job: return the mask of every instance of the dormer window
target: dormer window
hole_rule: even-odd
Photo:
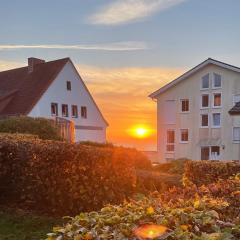
[[[71,91],[71,83],[72,82],[68,81],[66,83],[67,90],[70,91]]]
[[[213,76],[213,88],[221,88],[222,82],[221,75],[214,73]]]
[[[202,87],[201,85],[202,89],[209,89],[209,74],[206,74],[206,75],[202,77]]]

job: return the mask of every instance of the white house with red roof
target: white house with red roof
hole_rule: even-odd
[[[28,66],[11,70],[0,72],[0,116],[5,116],[24,115],[32,117],[42,117],[52,119],[59,118],[69,120],[74,124],[75,132],[75,142],[83,141],[106,142],[106,129],[108,125],[101,112],[71,60],[67,58],[46,62],[43,60],[35,58],[28,58]]]
[[[158,161],[164,162],[180,158],[187,158],[195,160],[240,160],[240,68],[209,58],[184,74],[151,94],[149,96],[157,102],[157,141]]]

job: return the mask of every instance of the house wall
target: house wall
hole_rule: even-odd
[[[51,114],[51,103],[58,103],[58,116],[62,117],[62,104],[68,104],[69,117],[63,117],[64,118],[73,121],[75,125],[81,129],[75,129],[75,138],[76,142],[81,141],[87,141],[106,142],[106,129],[107,125],[93,101],[91,97],[79,76],[76,72],[74,67],[70,61],[63,67],[63,68],[56,78],[46,91],[41,98],[28,115],[32,117],[38,117],[53,118]],[[73,118],[71,115],[71,105],[78,105],[78,118]],[[81,106],[87,106],[87,119],[81,117]],[[71,91],[68,91],[66,87],[66,82],[71,81]]]
[[[163,162],[169,159],[186,158],[197,160],[201,159],[201,145],[208,139],[213,139],[220,147],[220,159],[230,160],[233,159],[240,159],[240,143],[233,143],[232,136],[233,126],[240,126],[240,118],[231,116],[227,113],[233,106],[233,94],[240,94],[240,73],[238,73],[212,64],[206,66],[194,74],[158,96],[157,99],[157,108],[158,150],[158,159]],[[174,100],[176,109],[174,114],[175,118],[175,123],[169,124],[165,124],[166,115],[168,115],[170,110],[163,109],[167,100]],[[167,129],[175,129],[175,151],[172,153],[167,153],[166,148],[166,135]],[[222,87],[219,89],[212,89],[213,72],[222,75]],[[210,116],[209,123],[209,127],[205,128],[200,128],[200,114],[208,112]],[[212,119],[211,115],[216,112],[217,113],[221,113],[221,128],[212,128]],[[212,108],[213,101],[213,93],[222,93],[222,106],[219,108]],[[201,82],[202,77],[210,72],[210,90],[201,90]],[[210,97],[210,108],[206,109],[201,109],[201,94],[208,93]],[[189,129],[189,143],[180,143],[180,129]],[[181,113],[181,99],[189,99],[190,103],[190,109],[189,113]]]

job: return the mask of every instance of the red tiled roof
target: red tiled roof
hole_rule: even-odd
[[[53,81],[64,66],[70,59],[69,58],[61,59],[38,64],[34,66],[34,70],[29,74],[28,67],[24,67],[1,72],[0,73],[0,115],[25,115],[29,113],[37,102]]]

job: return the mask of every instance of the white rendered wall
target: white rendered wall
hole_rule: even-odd
[[[56,78],[46,91],[41,98],[28,115],[32,117],[39,117],[52,118],[51,111],[51,103],[58,103],[58,116],[62,118],[62,104],[68,104],[69,117],[63,117],[74,122],[75,125],[82,126],[90,129],[75,129],[76,134],[75,138],[76,142],[81,141],[87,141],[106,142],[106,129],[107,125],[93,101],[90,95],[86,89],[82,81],[79,77],[74,68],[70,60],[63,68]],[[71,105],[78,105],[78,118],[71,118]],[[81,106],[87,106],[87,119],[81,118]],[[71,91],[68,91],[66,87],[66,81],[71,81]],[[91,126],[92,127],[102,128],[102,130],[91,130]]]
[[[199,142],[206,139],[221,139],[220,160],[232,160],[239,159],[240,155],[240,144],[233,142],[232,132],[234,126],[240,126],[228,112],[233,106],[233,94],[240,94],[240,74],[230,70],[213,65],[208,65],[170,89],[158,96],[157,101],[158,149],[158,155],[159,161],[164,161],[168,158],[187,158],[199,161],[201,148]],[[210,78],[212,81],[213,72],[222,75],[222,87],[218,89],[201,90],[201,78],[209,72],[211,76]],[[164,103],[169,100],[174,100],[176,103],[176,111],[175,116],[176,120],[175,124],[165,124],[165,118],[164,114],[168,114],[164,109]],[[167,129],[175,129],[175,149],[174,153],[166,153],[166,133]],[[213,98],[212,100],[213,93],[222,93],[222,106],[219,108],[212,108]],[[221,113],[221,128],[214,128],[211,126],[212,118],[212,113]],[[207,112],[210,116],[208,128],[200,128],[200,114],[203,114]],[[201,109],[201,94],[210,94],[210,107],[206,109]],[[180,99],[189,99],[190,103],[190,109],[189,113],[181,113],[180,109],[181,107]],[[189,143],[180,143],[180,129],[189,129]]]

